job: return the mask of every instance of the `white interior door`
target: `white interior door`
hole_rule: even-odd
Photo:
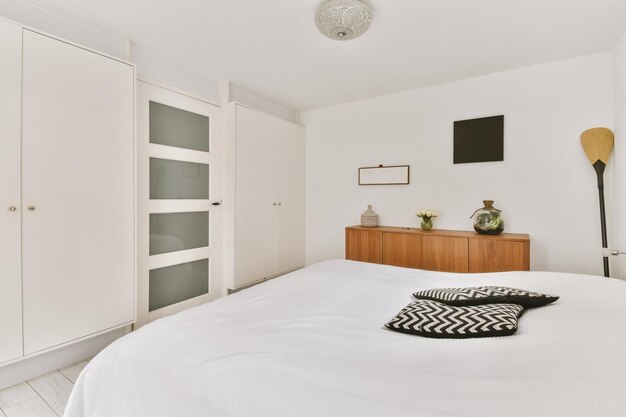
[[[21,74],[22,28],[0,20],[0,54],[2,61],[0,68],[0,197],[0,229],[2,236],[0,244],[0,363],[22,355],[21,253],[20,184]]]
[[[223,144],[222,107],[163,86],[145,81],[138,81],[138,142],[139,146],[138,185],[139,212],[138,227],[139,284],[138,325],[221,297],[221,262],[222,258],[221,209]]]
[[[234,278],[235,288],[276,274],[276,229],[277,203],[274,176],[276,140],[272,117],[242,106],[236,106],[236,188],[235,263]]]
[[[24,330],[24,346],[26,355],[104,330],[132,322],[134,317],[134,70],[132,66],[25,29],[23,37],[23,92],[22,179]]]
[[[287,122],[277,121],[276,132],[276,169],[275,174],[276,192],[278,203],[277,244],[277,272],[282,273],[296,269],[304,266],[305,208],[305,153],[304,130],[302,126]]]

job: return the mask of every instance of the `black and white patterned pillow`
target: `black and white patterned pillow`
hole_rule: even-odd
[[[411,303],[403,309],[390,321],[385,325],[388,329],[399,332],[433,338],[474,338],[514,335],[518,328],[518,318],[523,314],[524,308],[516,304],[495,304],[461,307],[450,306],[436,301],[426,300],[419,300]]]
[[[452,306],[467,306],[500,303],[509,303],[518,304],[528,308],[544,306],[558,300],[558,296],[549,295],[520,289],[496,286],[483,286],[479,287],[455,288],[444,288],[419,291],[413,294],[415,298],[419,299],[439,301]]]

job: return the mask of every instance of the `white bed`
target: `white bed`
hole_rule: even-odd
[[[79,377],[67,407],[65,417],[206,417],[246,416],[263,417],[401,417],[405,416],[548,417],[626,416],[626,282],[576,274],[530,272],[465,275],[431,272],[338,260],[320,263],[219,300],[155,322],[115,342],[90,362]],[[382,326],[412,299],[410,294],[418,289],[496,284],[561,295],[554,305],[525,311],[517,335],[497,338],[454,340],[433,339],[394,333]]]

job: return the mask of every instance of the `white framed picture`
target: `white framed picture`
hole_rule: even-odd
[[[405,185],[409,184],[410,173],[410,169],[409,165],[389,166],[381,166],[383,165],[375,167],[365,167],[359,168],[359,185]]]

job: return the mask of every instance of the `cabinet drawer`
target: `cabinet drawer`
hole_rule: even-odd
[[[466,238],[431,236],[422,236],[422,269],[437,271],[466,273],[468,270],[468,239]]]
[[[508,241],[485,239],[470,239],[469,250],[469,272],[491,272],[514,271],[527,271],[530,269],[529,264],[529,243],[520,241]]]
[[[403,234],[395,233],[383,233],[383,264],[412,268],[422,268],[422,237],[418,235]]]
[[[380,231],[358,230],[354,230],[346,229],[346,259],[351,260],[374,263],[382,263],[382,234]]]

